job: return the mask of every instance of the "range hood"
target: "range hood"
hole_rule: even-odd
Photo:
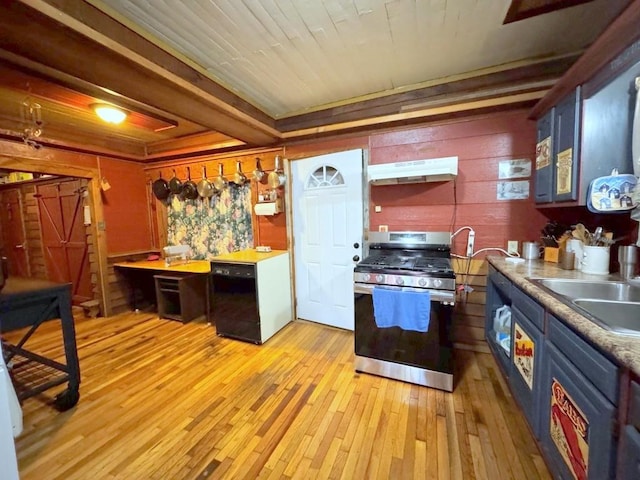
[[[387,185],[432,182],[449,181],[456,177],[458,169],[458,156],[453,157],[449,157],[389,163],[385,164],[371,165],[367,167],[368,180],[373,185]]]

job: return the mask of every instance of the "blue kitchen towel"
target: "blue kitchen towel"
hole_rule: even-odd
[[[399,289],[389,289],[374,287],[373,292],[374,319],[378,328],[385,328],[397,326],[405,330],[409,330],[421,332],[427,332],[429,328],[430,312],[430,295],[428,291],[420,292],[397,290]]]

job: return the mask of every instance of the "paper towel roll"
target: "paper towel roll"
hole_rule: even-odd
[[[280,212],[277,206],[277,202],[266,202],[264,203],[257,203],[254,207],[254,211],[256,215],[274,215]]]

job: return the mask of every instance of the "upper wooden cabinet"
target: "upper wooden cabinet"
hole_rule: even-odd
[[[537,138],[535,200],[537,204],[552,206],[586,205],[589,185],[595,178],[610,175],[614,168],[621,174],[633,172],[631,149],[634,111],[637,95],[635,81],[640,75],[640,41],[631,45],[599,72],[539,118]],[[546,151],[551,152],[550,159],[546,160],[544,155]]]
[[[580,160],[580,117],[581,113],[580,104],[580,86],[575,91],[560,102],[554,109],[553,150],[554,154],[553,161],[555,172],[554,177],[553,200],[559,202],[576,200],[578,195],[577,188]]]
[[[554,124],[555,106],[537,121],[537,127],[536,165],[535,178],[535,202],[539,204],[552,202],[553,198],[553,194],[554,174],[555,170],[552,164],[553,156],[554,158],[552,136],[554,129]]]
[[[580,86],[574,92],[565,98],[538,121],[538,132],[536,158],[536,170],[535,199],[536,203],[544,203],[573,201],[578,198],[578,183],[580,160],[580,121],[581,117],[580,98]]]

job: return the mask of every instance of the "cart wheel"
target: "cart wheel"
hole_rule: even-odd
[[[56,396],[54,402],[54,406],[61,412],[68,410],[76,405],[79,399],[79,391],[75,390],[71,390],[67,389]]]

